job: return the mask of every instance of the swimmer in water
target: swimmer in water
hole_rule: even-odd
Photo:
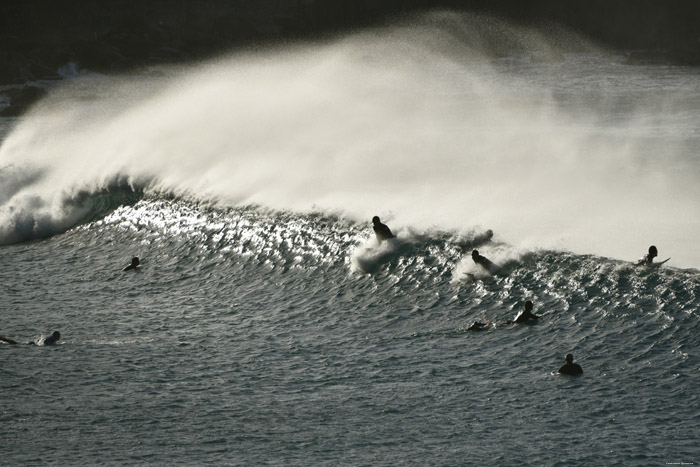
[[[395,237],[387,225],[383,224],[378,216],[374,216],[372,220],[373,224],[373,229],[377,238],[380,243],[384,240],[387,240]]]
[[[479,254],[478,250],[474,249],[472,252],[471,256],[474,262],[490,272],[494,269],[494,264],[489,260],[485,257]]]
[[[43,342],[43,345],[51,345],[55,344],[59,340],[61,336],[60,332],[56,331],[54,331],[51,336],[47,337]]]
[[[648,254],[638,261],[636,265],[639,266],[646,265],[644,266],[649,266],[653,264],[653,259],[658,256],[658,252],[657,248],[653,245],[651,246],[650,246],[648,250]]]
[[[579,364],[573,363],[573,354],[567,354],[565,358],[566,363],[558,369],[558,373],[569,375],[580,375],[584,372]]]
[[[503,325],[516,324],[521,324],[533,320],[533,321],[539,319],[539,316],[532,314],[533,304],[530,300],[525,303],[525,309],[518,314],[513,321],[506,321]]]
[[[128,271],[136,269],[140,266],[140,262],[138,257],[133,257],[131,261],[131,264],[124,268],[123,271]]]
[[[489,324],[489,320],[485,323],[479,322],[480,321],[475,321],[468,329],[468,330],[473,331],[479,331],[486,330]]]
[[[535,320],[539,319],[539,316],[532,314],[533,304],[530,300],[525,303],[525,309],[516,316],[514,322],[518,324],[523,323],[530,320]]]
[[[55,344],[60,339],[61,335],[59,331],[54,331],[51,336],[44,339],[43,344],[46,346]],[[12,339],[8,339],[3,336],[0,336],[0,342],[4,342],[11,345],[18,345],[18,343]],[[37,345],[33,342],[28,342],[27,345]]]
[[[15,341],[11,339],[5,338],[4,336],[0,336],[0,342],[3,342],[12,345],[17,345],[19,344]]]

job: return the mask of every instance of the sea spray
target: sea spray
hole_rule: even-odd
[[[553,38],[486,18],[443,13],[327,41],[225,56],[192,67],[167,69],[148,75],[115,77],[81,76],[60,87],[22,119],[0,148],[0,171],[26,171],[29,175],[2,200],[3,244],[23,240],[44,233],[57,233],[82,220],[84,214],[65,208],[78,192],[99,193],[119,178],[144,193],[162,193],[226,205],[256,204],[276,209],[341,212],[357,219],[390,214],[393,227],[464,229],[480,226],[493,229],[514,245],[562,248],[634,260],[653,242],[679,266],[700,266],[700,251],[690,243],[699,230],[700,189],[696,182],[700,164],[692,149],[698,144],[697,117],[688,112],[700,86],[681,70],[627,66],[620,62],[601,69],[596,60],[603,52],[577,40],[572,50]],[[30,228],[16,228],[25,218],[16,213],[29,213]]]

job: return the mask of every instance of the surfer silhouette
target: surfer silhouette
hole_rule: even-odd
[[[122,270],[124,271],[128,271],[133,270],[139,267],[140,266],[140,262],[138,257],[133,257],[130,264]]]
[[[649,266],[653,264],[653,259],[658,256],[658,252],[657,248],[653,245],[651,246],[650,246],[648,250],[648,254],[638,261],[637,266],[639,266],[644,265]]]
[[[580,375],[584,372],[579,364],[573,363],[573,354],[567,354],[565,358],[566,363],[558,369],[558,373],[569,375]]]
[[[5,338],[4,336],[0,336],[0,342],[3,342],[12,345],[17,345],[19,344],[15,341],[11,339]]]
[[[511,321],[507,321],[503,324],[507,325],[512,324],[520,324],[539,319],[539,316],[532,313],[533,306],[532,302],[528,300],[525,304],[525,309],[516,315],[515,319]]]
[[[473,250],[471,255],[474,262],[482,267],[488,271],[491,272],[494,267],[494,263],[493,263],[485,257],[479,254],[478,250]]]
[[[44,339],[43,344],[46,345],[52,345],[56,343],[60,338],[61,336],[60,332],[56,331],[54,331],[51,336],[48,337]]]
[[[55,344],[60,339],[61,335],[59,331],[54,331],[51,336],[48,337],[43,340],[43,345],[47,346]],[[5,338],[4,336],[0,336],[0,342],[4,342],[11,345],[18,345],[18,342],[11,339]],[[27,345],[37,345],[33,342],[28,342]]]
[[[383,224],[378,216],[374,216],[372,220],[373,224],[373,229],[377,238],[380,243],[384,240],[387,240],[395,237],[387,225]]]
[[[539,316],[532,314],[533,304],[530,300],[525,303],[525,309],[518,314],[515,319],[514,322],[518,324],[523,323],[530,320],[535,320],[539,319]]]
[[[470,331],[479,331],[486,330],[489,324],[489,322],[484,323],[477,321],[476,321],[467,329]]]

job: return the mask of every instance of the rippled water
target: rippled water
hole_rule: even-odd
[[[518,251],[498,238],[478,245],[484,256],[507,259],[497,275],[473,281],[466,276],[469,254],[483,232],[434,231],[420,234],[399,230],[400,246],[377,255],[369,225],[334,216],[278,212],[252,208],[210,208],[179,201],[146,199],[56,237],[2,248],[3,334],[18,339],[37,339],[59,328],[63,340],[57,347],[1,345],[3,386],[0,452],[8,465],[49,463],[84,464],[310,464],[433,465],[523,463],[535,465],[650,464],[698,460],[698,332],[700,277],[698,270],[638,269],[625,262],[548,250]],[[513,317],[530,298],[542,320],[535,325],[495,326]],[[584,368],[584,376],[572,379],[555,374],[569,351]],[[475,320],[489,320],[494,326],[480,333],[465,330]],[[143,260],[138,272],[121,272],[133,253]],[[371,275],[356,268],[360,254],[374,269]]]
[[[22,119],[0,119],[0,334],[21,342],[39,342],[56,329],[63,334],[58,346],[0,345],[0,464],[375,465],[658,465],[699,462],[700,252],[696,244],[700,228],[698,68],[628,64],[624,54],[604,52],[580,40],[567,49],[562,37],[477,17],[439,13],[329,41],[228,56],[185,69],[160,69],[146,75],[109,77],[86,73],[57,87]],[[653,242],[668,261],[662,268],[636,268],[633,263]],[[368,220],[380,215],[399,238],[377,245]],[[533,325],[506,325],[529,299],[541,319]],[[575,379],[556,374],[570,352],[585,372]],[[470,255],[474,247],[499,266],[493,275],[476,267]],[[142,259],[138,271],[122,272],[133,255]],[[489,322],[485,331],[468,331],[474,321]]]

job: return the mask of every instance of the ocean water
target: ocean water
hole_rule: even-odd
[[[571,35],[547,35],[482,18],[441,13],[389,27],[358,32],[327,42],[235,54],[187,68],[160,68],[136,75],[111,77],[86,73],[53,87],[49,98],[20,119],[0,119],[0,334],[22,342],[38,342],[57,329],[63,337],[56,346],[0,345],[0,457],[5,465],[181,464],[194,465],[659,465],[700,462],[700,332],[700,217],[700,129],[700,68],[629,64],[624,54],[602,50]],[[381,216],[398,237],[379,246],[371,231],[371,216]],[[658,269],[633,266],[653,242],[668,262]],[[506,325],[529,299],[542,319],[531,325]],[[469,256],[475,247],[500,267],[492,275],[477,268]],[[556,374],[568,352],[585,370],[579,378]],[[138,271],[121,272],[133,255],[142,259]],[[467,329],[476,320],[490,323],[484,332]]]

